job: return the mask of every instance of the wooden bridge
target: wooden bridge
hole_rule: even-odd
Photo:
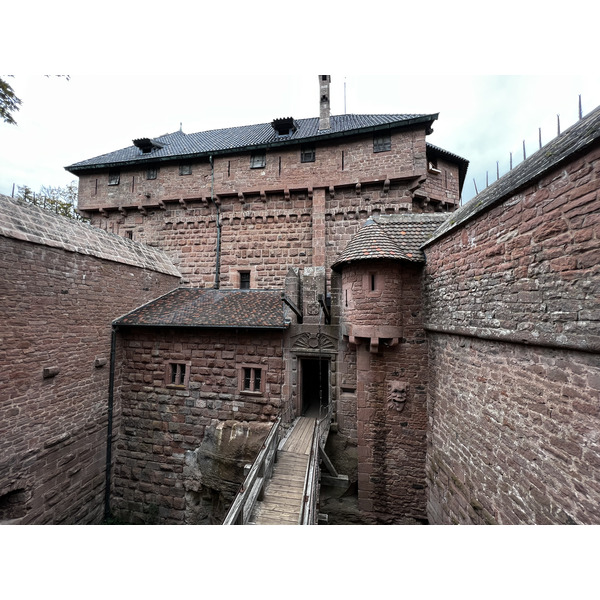
[[[281,422],[280,418],[275,422],[247,476],[239,491],[223,524],[249,524],[262,525],[271,524],[290,525],[295,524],[306,525],[317,524],[320,470],[319,463],[324,454],[323,447],[328,434],[331,414],[327,413],[322,419],[303,417],[297,418],[287,435],[280,442]]]

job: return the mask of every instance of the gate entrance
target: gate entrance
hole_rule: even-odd
[[[324,359],[302,358],[300,362],[301,374],[301,391],[302,407],[301,412],[302,416],[318,417],[326,411],[329,404],[329,359]]]

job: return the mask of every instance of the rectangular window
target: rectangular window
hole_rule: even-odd
[[[384,289],[385,285],[385,277],[381,273],[375,272],[369,272],[364,274],[363,279],[363,290],[366,292],[367,296],[373,297],[377,297],[381,295]]]
[[[316,151],[314,146],[303,146],[301,150],[301,163],[315,162]]]
[[[433,174],[440,174],[441,170],[438,169],[437,160],[435,159],[430,159],[428,162],[428,172],[432,173]]]
[[[191,175],[192,173],[192,168],[191,164],[181,164],[179,167],[179,174],[183,176],[184,175]]]
[[[146,179],[149,180],[153,180],[157,178],[157,174],[158,170],[157,168],[148,168],[146,172]]]
[[[120,181],[120,171],[117,169],[111,169],[109,170],[108,181],[108,185],[119,185]]]
[[[250,289],[250,271],[240,271],[239,273],[240,281],[239,288],[242,289]]]
[[[262,386],[262,368],[258,367],[242,367],[241,372],[241,391],[244,392],[260,393],[263,391]]]
[[[373,150],[375,152],[383,152],[391,150],[391,138],[390,134],[384,134],[380,135],[374,135]]]
[[[260,168],[264,168],[266,164],[266,153],[261,153],[251,155],[250,164],[250,169]]]
[[[167,364],[166,375],[166,382],[167,386],[187,387],[189,381],[191,362],[170,362]]]

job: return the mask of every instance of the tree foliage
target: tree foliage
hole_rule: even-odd
[[[0,119],[9,124],[17,124],[13,117],[14,113],[20,109],[21,101],[16,95],[9,83],[4,79],[0,77]]]
[[[60,187],[42,186],[38,193],[33,192],[28,186],[18,186],[18,191],[17,198],[28,203],[44,208],[62,216],[81,221],[89,221],[89,219],[82,217],[77,211],[78,189],[76,181],[73,181],[64,187]]]

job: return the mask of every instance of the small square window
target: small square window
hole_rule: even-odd
[[[110,171],[109,169],[108,181],[108,185],[119,185],[120,181],[120,171],[116,169],[111,169]]]
[[[390,134],[385,134],[381,135],[374,135],[373,150],[375,152],[382,152],[391,150],[391,138]]]
[[[428,162],[428,172],[432,173],[433,174],[441,174],[441,170],[439,169],[438,168],[437,160],[435,159],[430,159]]]
[[[250,169],[260,168],[264,168],[266,165],[266,153],[255,154],[251,155],[250,164]]]
[[[179,174],[182,175],[191,175],[192,173],[192,168],[191,164],[181,164],[179,167]]]
[[[240,391],[250,393],[259,393],[263,392],[262,383],[263,382],[262,375],[262,368],[258,367],[242,367],[241,372],[241,380]]]
[[[171,362],[167,364],[166,375],[166,382],[167,386],[187,387],[189,381],[191,362]]]
[[[309,146],[305,147],[302,147],[301,152],[301,163],[315,162],[316,151],[314,146]]]
[[[146,172],[146,179],[149,180],[153,180],[157,178],[158,169],[156,168],[148,168]]]
[[[250,271],[240,271],[239,273],[240,281],[239,288],[242,289],[250,289]]]

